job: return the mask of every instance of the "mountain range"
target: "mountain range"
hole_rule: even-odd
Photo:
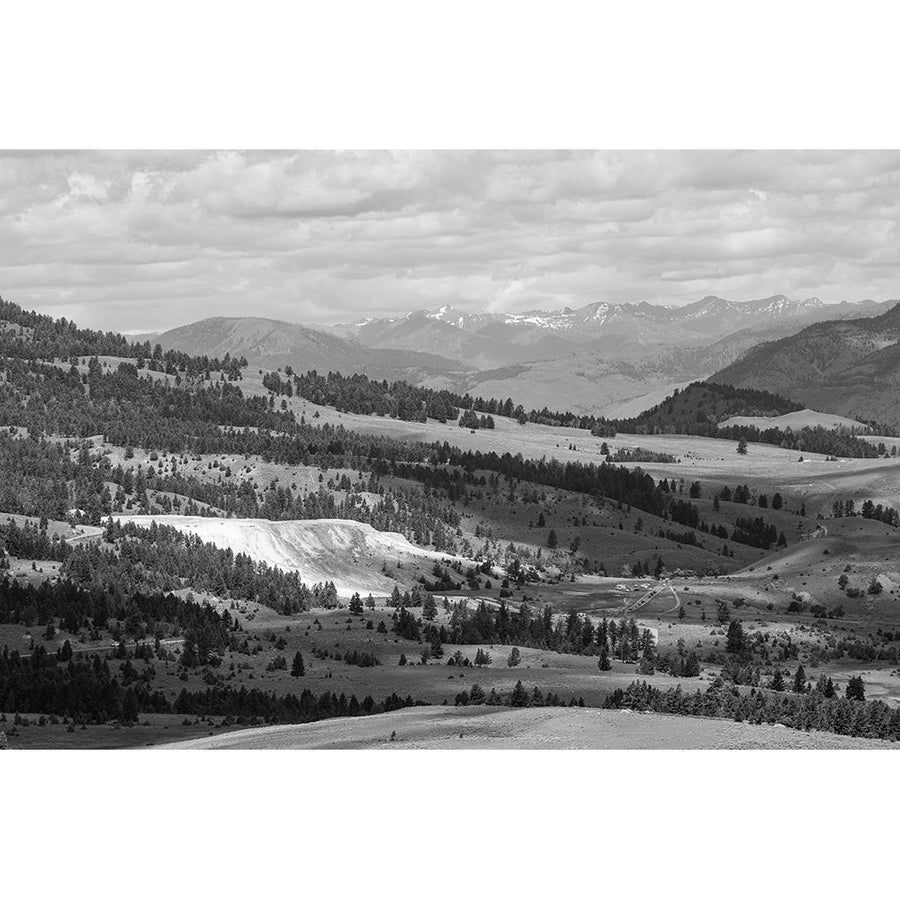
[[[876,323],[890,315],[891,302],[825,303],[815,298],[794,300],[778,295],[741,303],[711,296],[684,306],[595,303],[576,309],[522,313],[466,313],[446,305],[434,311],[420,310],[400,317],[368,319],[347,325],[315,328],[263,318],[210,318],[149,337],[165,346],[195,354],[245,356],[252,365],[273,369],[289,365],[298,370],[341,371],[484,396],[511,397],[525,406],[617,417],[633,416],[663,399],[677,387],[711,377],[738,386],[757,387],[810,403],[822,411],[891,422],[889,403],[866,403],[862,394],[841,387],[839,372],[826,389],[817,391],[814,382],[793,383],[793,363],[748,362],[761,347],[780,348],[793,336],[835,327],[836,334],[870,335],[853,339],[868,353],[881,349],[885,366],[892,351],[887,336],[877,348],[867,323]],[[873,377],[869,370],[852,373],[859,383],[869,384]],[[828,365],[850,357],[838,354]]]
[[[482,369],[555,358],[561,354],[589,350],[624,359],[655,347],[684,348],[701,346],[742,330],[783,334],[817,321],[878,313],[882,309],[876,302],[826,304],[816,298],[793,300],[781,294],[759,300],[735,302],[711,295],[684,306],[655,305],[646,302],[622,304],[596,302],[577,309],[515,313],[465,313],[446,305],[434,311],[420,310],[400,317],[366,319],[351,324],[334,326],[336,332],[372,348],[417,349],[465,360]]]

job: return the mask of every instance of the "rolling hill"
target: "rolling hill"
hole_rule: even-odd
[[[289,365],[298,370],[340,371],[347,374],[364,373],[374,378],[391,380],[402,379],[416,383],[426,376],[463,376],[471,367],[438,355],[402,349],[374,349],[338,335],[295,324],[262,318],[248,317],[234,318],[214,317],[172,329],[159,335],[156,339],[165,349],[171,348],[196,355],[245,357],[251,365],[274,369]]]
[[[528,408],[565,408],[578,413],[617,418],[634,416],[695,381],[706,379],[715,371],[731,363],[766,337],[780,336],[784,331],[777,329],[770,334],[744,329],[703,347],[681,348],[656,348],[626,359],[618,359],[608,354],[594,351],[569,353],[549,359],[470,374],[452,387],[475,395],[505,397],[510,396]],[[446,379],[434,378],[426,381],[426,385],[438,388],[448,386]]]
[[[691,718],[647,713],[635,716],[631,711],[569,708],[512,710],[499,707],[460,707],[436,706],[400,710],[375,716],[334,720],[297,725],[280,725],[240,730],[162,745],[160,749],[342,749],[346,748],[393,749],[554,749],[559,750],[596,749],[861,749],[888,748],[896,745],[840,735],[804,732],[763,724],[749,724],[710,718]]]
[[[900,307],[900,302],[877,317],[816,323],[794,335],[763,344],[749,351],[735,362],[714,374],[711,379],[718,383],[764,390],[781,394],[818,410],[858,419],[880,421],[896,427],[900,426],[900,405],[897,401],[900,386]]]
[[[676,391],[662,402],[624,423],[620,423],[624,432],[668,433],[691,433],[694,426],[720,423],[724,420],[735,416],[758,417],[773,417],[799,411],[800,404],[765,391],[741,388],[709,382],[694,382],[681,391]]]

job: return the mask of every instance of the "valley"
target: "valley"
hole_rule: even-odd
[[[409,355],[379,379],[369,356],[356,361],[373,380],[332,380],[334,400],[313,403],[315,379],[301,381],[296,334],[285,332],[280,350],[271,343],[279,323],[219,321],[169,349],[77,328],[5,304],[0,357],[0,727],[12,748],[157,746],[186,739],[196,746],[404,746],[721,747],[881,746],[900,738],[900,464],[896,436],[875,434],[869,425],[786,397],[695,382],[665,388],[614,423],[591,405],[554,404],[571,414],[557,418],[498,399],[462,408],[472,398],[422,389],[443,363]],[[359,347],[323,339],[323,365]],[[562,396],[571,359],[556,358],[560,379],[537,379]],[[563,334],[580,326],[567,314],[552,327]],[[705,433],[678,432],[683,422]]]

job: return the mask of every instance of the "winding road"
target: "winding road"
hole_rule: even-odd
[[[623,610],[624,614],[635,612],[648,604],[651,600],[667,591],[671,591],[675,601],[675,605],[670,609],[665,612],[669,613],[674,612],[681,606],[681,599],[668,579],[661,584],[650,589],[639,598],[631,603],[627,604]]]

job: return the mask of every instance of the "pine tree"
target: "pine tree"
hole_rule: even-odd
[[[737,453],[740,455],[746,455],[748,451],[746,439],[741,438],[737,446]]]
[[[557,548],[558,544],[558,538],[555,529],[551,528],[548,535],[547,542],[547,546],[549,549],[553,549]]]
[[[199,665],[199,661],[197,647],[197,643],[192,633],[188,633],[185,638],[180,663],[184,668],[193,668]]]
[[[518,647],[513,647],[507,659],[507,663],[508,667],[514,667],[519,665],[521,659],[521,655],[520,651]]]
[[[793,693],[802,694],[806,692],[806,674],[802,665],[799,665],[795,673],[793,681]]]
[[[139,707],[138,700],[135,692],[133,688],[129,687],[125,693],[122,704],[121,720],[126,723],[134,723],[138,721]]]
[[[785,690],[785,684],[783,674],[780,668],[776,668],[771,682],[770,682],[769,688],[775,691],[782,692]]]
[[[726,649],[728,653],[742,654],[745,648],[745,638],[741,622],[733,619],[729,625],[726,640]]]
[[[848,700],[852,700],[865,701],[865,688],[863,680],[861,676],[851,676],[847,685],[845,695]]]
[[[294,656],[290,673],[292,677],[301,677],[305,675],[305,665],[301,651],[297,651]]]
[[[699,660],[695,652],[691,650],[685,659],[682,669],[682,677],[696,677],[700,675],[700,665]]]
[[[520,679],[516,684],[511,695],[511,705],[514,707],[524,707],[528,705],[528,695]]]
[[[598,662],[598,668],[602,671],[609,671],[611,668],[611,662],[608,649],[605,643],[603,643],[600,648],[600,652]]]

